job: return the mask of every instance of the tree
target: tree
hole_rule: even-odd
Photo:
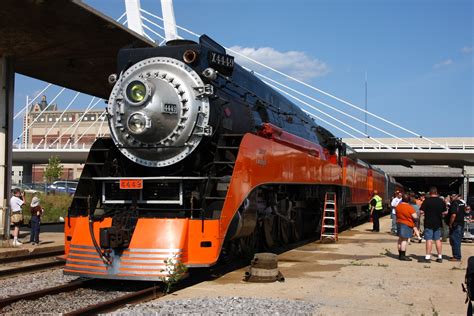
[[[60,178],[62,174],[63,168],[60,161],[58,156],[53,156],[48,159],[48,164],[45,169],[44,177],[48,183],[50,183]]]

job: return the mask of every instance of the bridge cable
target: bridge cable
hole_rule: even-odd
[[[80,124],[84,119],[87,113],[101,101],[101,99],[100,99],[96,101],[93,106],[87,108],[86,111],[82,114],[80,118],[76,123],[74,130],[71,134],[64,146],[61,148],[65,149],[67,146],[72,140],[72,136],[75,136],[78,129],[79,129],[80,125]],[[95,98],[96,97],[92,98],[95,99]]]
[[[48,144],[48,148],[50,148],[57,142],[73,127],[74,127],[81,122],[82,119],[88,111],[96,106],[101,100],[100,98],[99,100],[97,100],[95,104],[89,107],[89,106],[87,107],[85,111],[81,116],[79,120],[77,120],[66,129],[62,134],[58,136],[58,138],[49,145]],[[93,97],[90,103],[91,105],[95,98],[96,97]],[[72,136],[70,136],[69,141],[71,137]]]
[[[162,39],[165,39],[165,37],[163,37],[163,36],[152,29],[145,24],[142,24],[143,27],[156,35]],[[156,42],[153,40],[152,40],[152,41]]]
[[[307,98],[327,107],[337,112],[353,119],[357,121],[365,124],[364,121],[345,112],[338,109],[326,103],[307,95],[292,88],[288,86],[254,71],[252,72],[263,78],[279,85],[289,90]],[[410,145],[415,146],[415,144],[409,142],[397,136],[386,131],[371,124],[367,123],[367,125],[377,130],[390,136],[406,143]],[[315,109],[315,107],[307,104],[309,106]],[[250,69],[243,67],[245,69],[250,71]],[[365,134],[366,136],[371,137],[369,135]],[[421,149],[420,146],[416,148]],[[268,84],[265,80],[264,82]]]
[[[46,87],[37,94],[30,102],[26,104],[24,108],[23,108],[15,115],[13,119],[15,120],[22,112],[27,111],[29,106],[42,94],[53,84],[49,83]]]
[[[13,145],[16,144],[19,139],[24,135],[25,131],[29,130],[31,127],[39,118],[53,103],[65,90],[67,88],[62,88],[60,91],[48,104],[34,119],[31,124],[28,125],[26,129],[23,130],[21,134],[17,137],[13,143]]]
[[[47,141],[46,140],[49,134],[54,127],[60,122],[62,118],[65,113],[77,98],[80,94],[80,92],[77,92],[76,94],[66,107],[58,118],[54,123],[48,130],[45,135],[38,144],[35,148],[36,149],[38,149],[41,144],[45,141],[45,146],[47,145]]]
[[[265,83],[274,89],[300,102],[305,105],[306,105],[323,114],[327,116],[341,124],[357,132],[362,135],[366,136],[367,138],[371,138],[370,136],[359,130],[349,125],[319,109],[306,102],[291,94],[269,83],[264,81]],[[376,139],[372,138],[375,142],[379,143],[380,145],[389,149],[394,149],[389,146],[384,144]]]
[[[315,87],[304,82],[300,80],[262,63],[227,47],[223,47],[233,53],[238,55],[274,72],[303,85],[311,89],[323,94],[347,105],[365,113],[400,129],[418,137],[432,143],[437,145],[445,149],[450,150],[450,148],[440,144],[430,139],[412,131],[388,120],[353,104],[353,103],[346,101],[331,94]],[[185,28],[178,25],[176,27],[188,33],[197,37],[200,37],[200,35]],[[143,9],[139,9],[146,14],[162,21],[162,18],[147,11]]]
[[[96,139],[100,137],[103,137],[105,133],[102,133],[102,131],[103,125],[106,120],[106,111],[104,111],[102,115],[101,114],[100,118],[102,121],[100,125],[99,129],[96,135]]]
[[[226,49],[259,65],[277,73],[287,78],[303,85],[309,88],[314,90],[354,108],[365,113],[392,125],[409,133],[418,137],[426,140],[441,147],[449,150],[449,148],[442,145],[428,138],[423,136],[403,127],[384,118],[363,109],[351,103],[326,92],[304,82],[298,79],[288,75],[271,67],[266,65],[251,58],[236,51],[226,47]]]
[[[94,126],[99,120],[100,116],[101,116],[106,113],[106,110],[104,110],[101,114],[97,116],[97,119],[93,122],[95,123],[90,124],[87,128],[81,135],[82,136],[78,137],[76,141],[71,145],[74,146],[75,146],[84,135],[88,132],[90,128]]]

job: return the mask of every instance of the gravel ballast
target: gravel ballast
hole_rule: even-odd
[[[318,306],[314,304],[302,301],[279,299],[271,299],[240,297],[214,297],[210,298],[201,298],[168,300],[157,300],[142,304],[128,306],[113,313],[115,315],[192,315],[289,315],[310,315],[315,314]]]
[[[17,275],[11,278],[3,279],[0,280],[0,298],[4,298],[16,295],[22,294],[55,286],[65,284],[78,278],[75,276],[70,276],[64,275],[62,269],[54,269],[45,271],[31,273],[27,273],[22,275]]]

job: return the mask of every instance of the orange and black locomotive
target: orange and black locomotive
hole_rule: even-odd
[[[114,85],[107,105],[107,115],[112,138],[99,138],[91,149],[70,208],[65,228],[66,260],[65,273],[89,277],[140,280],[159,280],[166,276],[165,260],[172,259],[191,268],[213,266],[223,255],[248,256],[257,251],[292,242],[320,233],[325,192],[335,192],[337,197],[338,224],[343,227],[368,216],[367,205],[373,190],[377,190],[386,203],[395,186],[394,180],[383,172],[357,159],[353,151],[327,130],[320,126],[299,108],[236,63],[224,48],[205,35],[197,43],[185,40],[170,41],[165,47],[124,49],[119,52],[117,74],[108,78]]]

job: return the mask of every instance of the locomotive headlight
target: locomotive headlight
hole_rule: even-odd
[[[135,134],[139,134],[143,133],[148,126],[147,127],[148,120],[146,116],[141,113],[134,113],[129,117],[128,124],[128,128],[131,132]]]
[[[133,81],[129,84],[128,85],[126,89],[126,96],[129,101],[133,104],[135,105],[139,105],[143,103],[146,99],[147,96],[149,92],[148,88],[143,82],[135,80],[136,81]]]

